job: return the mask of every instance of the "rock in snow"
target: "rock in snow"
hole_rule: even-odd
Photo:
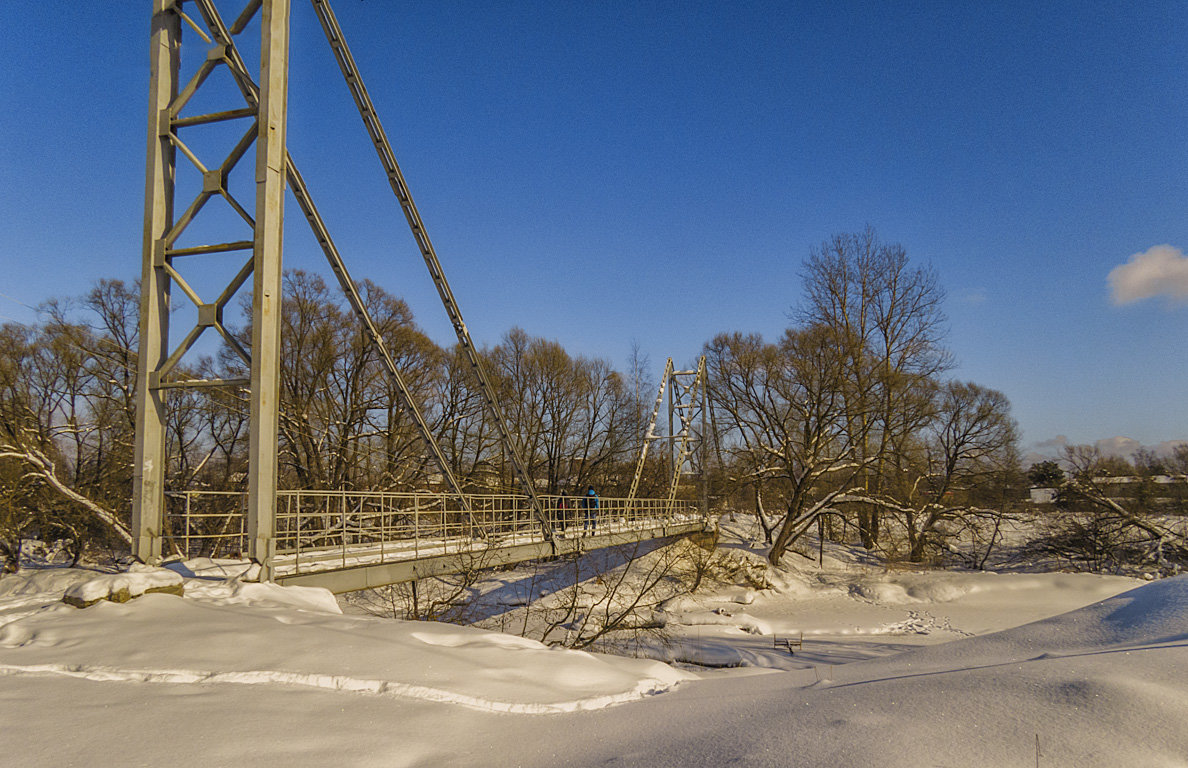
[[[164,593],[180,596],[184,594],[183,578],[171,570],[138,565],[133,565],[128,573],[104,574],[72,586],[65,591],[62,601],[78,608],[86,608],[102,600],[123,603],[147,593]]]

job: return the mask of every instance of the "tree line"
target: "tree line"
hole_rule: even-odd
[[[710,407],[697,470],[705,475],[715,509],[755,513],[770,543],[769,559],[777,564],[812,531],[915,563],[945,557],[961,535],[987,538],[986,557],[1007,514],[1017,509],[1028,485],[1018,454],[1018,431],[1004,393],[950,376],[954,359],[945,344],[944,292],[932,268],[911,263],[903,247],[883,242],[869,229],[835,236],[813,249],[803,264],[801,297],[794,301],[787,328],[775,340],[737,331],[720,333],[705,343]],[[47,301],[37,324],[0,326],[0,544],[10,560],[23,535],[59,536],[74,542],[127,540],[132,477],[138,289],[117,280],[105,280],[79,299]],[[410,415],[403,412],[375,349],[345,304],[316,274],[294,270],[285,274],[281,364],[280,485],[287,488],[412,490],[441,483]],[[482,353],[506,418],[541,492],[554,493],[596,485],[604,495],[627,495],[656,389],[647,358],[634,349],[625,374],[607,360],[570,354],[560,343],[513,329]],[[468,491],[515,492],[513,473],[459,349],[437,345],[418,327],[405,301],[364,280],[359,291],[453,471]],[[241,490],[247,487],[248,404],[245,391],[232,388],[168,390],[168,487],[172,490]],[[242,360],[228,351],[200,359],[187,374],[212,378],[246,377]],[[657,451],[645,470],[639,496],[664,495],[672,474]],[[238,332],[245,347],[250,337],[246,313]]]
[[[0,325],[0,552],[11,562],[24,536],[61,537],[76,542],[128,543],[134,441],[139,289],[117,280],[104,280],[82,298],[44,303],[37,325]],[[377,352],[345,304],[318,275],[297,270],[286,273],[281,358],[279,485],[283,488],[408,490],[439,487],[442,479],[409,414],[403,412]],[[633,475],[654,385],[646,378],[647,360],[633,352],[630,377],[603,359],[571,355],[558,342],[531,336],[517,328],[482,353],[506,418],[541,492],[554,493],[595,485],[608,495],[626,494]],[[516,492],[511,466],[460,349],[436,345],[416,324],[407,303],[366,280],[359,286],[370,312],[455,475],[469,492]],[[249,407],[246,390],[224,387],[167,390],[167,489],[237,491],[246,489]],[[230,350],[198,360],[184,375],[196,378],[236,378],[248,375],[242,360]],[[653,462],[644,474],[640,495],[658,492],[667,475]],[[250,337],[246,309],[239,340],[246,346]]]

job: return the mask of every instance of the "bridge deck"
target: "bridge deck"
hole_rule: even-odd
[[[532,515],[527,497],[511,495],[467,495],[471,513],[464,512],[455,496],[427,493],[324,491],[279,491],[275,555],[271,561],[273,578],[281,584],[319,586],[342,592],[583,551],[705,530],[706,518],[694,502],[659,499],[601,499],[597,510],[582,509],[578,497],[541,496],[552,537],[545,536],[544,526]],[[170,527],[175,548],[187,555],[233,554],[243,547],[242,493],[183,492],[171,495]]]

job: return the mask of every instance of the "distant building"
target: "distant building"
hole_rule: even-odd
[[[1054,488],[1030,488],[1030,502],[1036,504],[1049,504],[1054,503],[1058,489]]]
[[[1146,503],[1168,505],[1188,503],[1188,475],[1157,475],[1149,477],[1129,476],[1102,476],[1094,478],[1094,483],[1107,498],[1119,501],[1138,499]],[[1059,488],[1034,487],[1029,489],[1030,502],[1037,505],[1052,504],[1056,501]]]

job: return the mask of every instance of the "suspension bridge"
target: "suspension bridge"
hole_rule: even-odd
[[[600,498],[598,509],[584,509],[580,497],[539,496],[549,506],[548,531],[535,517],[526,496],[511,494],[467,494],[464,504],[450,494],[427,492],[278,490],[276,553],[272,562],[272,580],[285,585],[317,585],[338,593],[435,576],[483,569],[704,531],[707,523],[698,502],[661,499]],[[169,539],[176,552],[191,555],[235,555],[243,550],[246,494],[231,492],[188,491],[167,493]]]
[[[583,508],[579,498],[540,495],[467,327],[353,55],[328,0],[310,0],[360,118],[451,323],[486,414],[495,427],[518,492],[482,495],[464,491],[370,314],[287,144],[290,0],[248,0],[234,16],[223,16],[215,0],[153,0],[146,192],[142,269],[132,524],[135,556],[152,563],[166,554],[243,554],[260,564],[262,578],[285,584],[320,585],[339,592],[700,531],[709,524],[705,472],[707,409],[704,360],[695,370],[679,371],[668,360],[627,497],[600,499],[597,509]],[[441,480],[436,491],[278,489],[278,447],[283,211],[287,190],[291,193],[395,390],[398,407],[410,416]],[[250,404],[247,491],[219,492],[167,488],[166,393],[171,389],[234,387],[247,392]],[[250,376],[236,379],[190,379],[182,362],[208,331],[245,364]],[[184,244],[212,200],[224,201],[251,231],[250,239],[231,233],[200,244]],[[185,276],[202,272],[204,259],[243,253],[243,265],[213,299],[203,296]],[[671,480],[662,499],[636,496],[650,446],[665,442]],[[200,126],[218,126],[239,138],[217,164],[204,160],[186,136]],[[251,278],[251,342],[245,346],[224,324],[222,313]],[[174,345],[170,336],[171,297],[178,292],[193,305],[195,323]],[[253,200],[233,193],[229,179],[254,151]],[[188,174],[199,191],[178,214],[178,176]],[[205,45],[202,57],[182,56],[183,30]],[[701,479],[700,500],[679,485],[688,474]],[[235,87],[218,90],[211,75],[225,70]],[[668,430],[658,434],[659,413],[668,404]],[[257,67],[250,67],[245,52],[258,53]],[[258,28],[259,41],[245,38]]]

